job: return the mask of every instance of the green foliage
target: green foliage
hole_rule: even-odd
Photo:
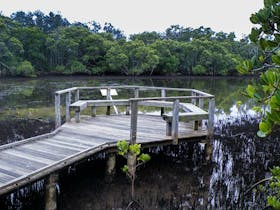
[[[150,155],[142,153],[137,159],[138,161],[143,162],[144,162],[144,163],[149,161],[151,159]]]
[[[124,173],[128,173],[128,169],[129,170],[127,165],[124,165],[122,169],[122,170]]]
[[[63,65],[58,65],[54,67],[54,72],[64,74],[65,72],[65,66]]]
[[[29,61],[24,61],[22,62],[21,62],[19,66],[16,69],[16,74],[20,76],[29,77],[36,77],[35,70],[34,72],[34,67],[32,65]]]
[[[127,141],[123,140],[122,141],[118,141],[117,143],[118,153],[119,155],[124,156],[127,154],[129,147],[129,145]]]
[[[136,168],[144,163],[148,162],[151,158],[150,155],[143,153],[141,153],[141,144],[129,144],[127,141],[123,140],[117,142],[118,154],[126,158],[129,154],[135,156],[137,161],[135,166],[134,167]],[[128,174],[130,170],[129,169],[127,165],[126,165],[122,168],[123,172],[124,172],[130,176],[133,176],[130,174]]]
[[[280,125],[280,49],[280,37],[278,29],[277,29],[280,24],[280,6],[278,1],[274,0],[264,0],[264,8],[253,14],[250,19],[253,24],[257,24],[259,26],[252,29],[250,36],[251,41],[257,44],[263,52],[261,56],[257,59],[254,58],[250,60],[244,61],[237,66],[238,72],[245,74],[251,72],[256,73],[254,72],[260,73],[260,82],[255,85],[249,85],[246,89],[246,95],[258,102],[268,107],[263,116],[262,120],[259,125],[258,137],[264,137],[272,132],[274,128]],[[256,64],[260,67],[255,68]]]
[[[271,169],[272,177],[271,181],[270,179],[269,187],[271,191],[270,195],[268,196],[267,201],[268,205],[274,208],[275,209],[279,210],[280,208],[280,167],[273,167],[275,168]]]
[[[200,65],[196,65],[193,69],[193,73],[199,75],[204,75],[207,71],[207,70],[204,66]]]
[[[253,66],[252,61],[248,60],[244,60],[246,61],[243,61],[239,64],[238,64],[236,68],[237,68],[238,72],[242,74],[248,74],[251,69],[252,71]]]
[[[129,75],[133,76],[144,75],[221,75],[232,74],[232,70],[241,59],[247,59],[253,55],[256,50],[256,46],[248,42],[248,37],[236,42],[234,33],[215,32],[210,28],[200,27],[196,29],[183,27],[178,25],[173,25],[166,29],[165,33],[147,32],[131,35],[130,39],[126,40],[121,30],[116,28],[111,23],[106,23],[103,27],[99,23],[93,22],[87,24],[81,23],[77,23],[71,24],[59,14],[51,12],[46,15],[39,11],[25,13],[20,11],[12,14],[11,18],[0,16],[0,61],[10,67],[13,75],[17,74],[14,69],[23,61],[28,61],[32,64],[36,75],[53,73],[66,74],[75,74],[79,73],[93,75]],[[263,48],[267,48],[275,46],[275,41],[260,40],[257,36],[260,32],[259,29],[254,32],[256,41],[262,43]],[[274,55],[273,60],[279,63],[279,56]],[[260,21],[258,16],[255,21]],[[279,41],[280,37],[276,36]]]
[[[87,73],[86,65],[85,67],[81,62],[73,60],[73,61],[70,62],[67,66],[67,71],[68,69],[67,73],[71,74],[80,73]]]
[[[136,156],[140,155],[141,149],[141,144],[131,144],[133,145],[129,145],[129,152],[131,152],[131,153],[136,155]]]

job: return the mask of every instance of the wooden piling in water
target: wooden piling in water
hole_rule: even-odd
[[[107,165],[106,171],[107,175],[112,176],[116,173],[115,172],[116,167],[115,169],[116,163],[116,155],[114,154],[109,154],[107,158],[107,162],[106,167]]]
[[[56,187],[58,179],[58,174],[56,173],[52,173],[47,177],[45,185],[45,210],[57,210],[57,192]]]

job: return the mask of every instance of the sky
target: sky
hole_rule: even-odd
[[[253,25],[249,21],[250,15],[256,12],[263,7],[263,0],[77,0],[0,0],[0,10],[4,15],[9,16],[16,11],[26,11],[24,12],[39,10],[47,14],[51,11],[56,12],[60,12],[62,16],[66,18],[71,22],[81,22],[86,23],[94,20],[102,24],[108,22],[120,29],[127,35],[149,31],[163,32],[171,25],[179,25],[187,27],[197,28],[201,26],[208,27],[217,32],[222,31],[227,33],[234,32],[240,38],[244,35],[248,35]]]

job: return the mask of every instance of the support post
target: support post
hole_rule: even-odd
[[[126,115],[129,115],[130,113],[130,106],[126,106]]]
[[[199,108],[203,110],[204,108],[204,99],[203,98],[199,98]],[[202,127],[202,120],[198,121],[198,126],[201,127]],[[201,96],[201,95],[200,94],[200,96]]]
[[[134,98],[139,98],[139,88],[135,88],[134,91]]]
[[[92,117],[96,117],[96,106],[92,106]]]
[[[172,134],[172,123],[170,121],[166,121],[166,136],[171,136]]]
[[[172,127],[172,134],[173,144],[178,144],[178,135],[179,119],[179,101],[180,100],[176,99],[173,104],[173,110]]]
[[[130,134],[130,144],[134,144],[136,143],[137,131],[137,124],[138,108],[138,101],[132,101],[134,100],[130,101],[131,111],[131,117]]]
[[[212,98],[210,99],[209,100],[208,118],[208,134],[210,137],[210,139],[213,135],[214,127],[214,122],[215,106],[215,98]]]
[[[166,97],[166,89],[161,89],[161,97]],[[163,116],[164,112],[164,107],[161,107],[161,116]]]
[[[110,100],[111,96],[111,89],[109,88],[107,88],[107,95],[106,99],[109,100]],[[110,106],[107,106],[106,115],[110,115]]]
[[[191,99],[191,103],[194,105],[196,105],[196,99]],[[196,96],[196,93],[192,91],[191,94],[192,96]]]
[[[108,156],[107,163],[107,167],[106,171],[107,175],[112,176],[115,174],[116,159],[116,155],[114,154],[109,154]]]
[[[56,92],[55,97],[55,128],[57,128],[61,126],[61,118],[60,103],[60,94],[57,94]]]
[[[56,173],[54,173],[49,175],[46,181],[45,188],[45,210],[57,210],[57,197],[56,186],[58,179],[58,174]]]
[[[80,109],[78,108],[76,108],[75,113],[75,119],[76,123],[79,123],[80,121]]]
[[[204,108],[204,102],[203,98],[199,98],[199,108],[202,109]]]
[[[198,120],[194,121],[194,130],[198,130],[199,124],[201,121],[196,121]]]
[[[67,93],[66,96],[66,122],[70,122],[71,117],[70,116],[70,111],[71,97],[71,91]]]
[[[79,88],[78,90],[77,88],[75,95],[75,102],[79,100],[80,96]]]

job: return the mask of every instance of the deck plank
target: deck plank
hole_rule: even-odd
[[[31,160],[36,160],[38,162],[45,164],[50,164],[54,162],[54,161],[40,157],[36,156],[23,152],[22,152],[12,149],[8,150],[1,152],[4,154],[8,154],[19,157],[19,158],[23,158],[33,161]]]
[[[49,168],[53,168],[60,169],[67,166],[63,164],[73,159],[78,160],[87,157],[88,151],[93,151],[97,148],[105,143],[114,143],[120,140],[129,140],[130,136],[130,122],[131,116],[123,115],[110,115],[112,116],[81,117],[80,124],[72,121],[64,124],[56,134],[50,137],[28,142],[0,150],[0,195],[9,190],[12,189],[11,184],[17,184],[13,186],[23,185],[33,179],[33,173],[37,174],[36,178],[38,179],[38,173],[41,174]],[[149,115],[139,115],[137,122],[137,137],[136,141],[142,144],[170,140],[170,145],[172,142],[171,137],[165,135],[166,123],[161,117]],[[202,130],[194,131],[192,123],[179,122],[179,138],[204,137],[207,135],[207,130]]]
[[[59,154],[50,153],[36,150],[37,149],[33,149],[27,148],[22,146],[22,147],[13,148],[15,149],[13,150],[19,151],[32,155],[48,159],[55,161],[57,161],[63,158],[64,158],[64,156]]]

